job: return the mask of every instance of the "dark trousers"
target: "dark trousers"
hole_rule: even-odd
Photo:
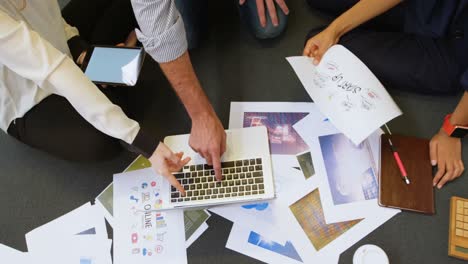
[[[96,161],[108,159],[116,156],[122,149],[121,142],[97,130],[83,118],[79,114],[65,98],[57,95],[50,95],[26,113],[24,117],[16,119],[9,127],[8,133],[27,145],[44,151],[61,158],[74,161]],[[78,28],[82,37],[91,44],[114,45],[125,41],[128,34],[137,26],[129,0],[73,0],[63,9],[63,16],[69,24]],[[102,90],[112,102],[119,105],[131,117],[134,103],[130,92],[134,87],[129,88],[123,87],[109,87]]]
[[[346,34],[340,39],[339,43],[351,51],[365,63],[383,84],[387,88],[396,89],[425,94],[454,94],[462,90],[460,82],[462,70],[454,51],[454,46],[450,38],[432,38],[424,36],[406,33],[403,31],[404,25],[405,7],[400,5],[366,24]],[[336,16],[340,14],[352,6],[357,0],[307,0],[310,6]],[[311,29],[306,39],[308,39],[320,32],[323,28]]]

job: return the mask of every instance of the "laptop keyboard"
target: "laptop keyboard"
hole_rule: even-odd
[[[254,196],[265,193],[264,188],[264,183],[262,161],[261,158],[250,159],[221,162],[222,177],[222,181],[218,182],[216,179],[213,167],[206,164],[202,164],[185,166],[182,171],[174,174],[174,175],[184,188],[186,192],[186,196],[182,196],[175,187],[171,186],[171,203],[178,203],[199,200],[213,200],[234,197]]]

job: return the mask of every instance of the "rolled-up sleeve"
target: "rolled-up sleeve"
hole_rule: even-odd
[[[140,28],[136,30],[137,37],[144,46],[146,51],[159,63],[170,62],[180,57],[187,49],[187,43],[183,21],[177,9],[173,0],[131,0],[135,15]]]
[[[461,84],[464,90],[467,91],[468,91],[468,69],[466,69],[461,78]]]

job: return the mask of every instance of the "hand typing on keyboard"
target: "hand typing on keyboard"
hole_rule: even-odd
[[[184,197],[181,197],[180,189],[173,187],[171,189],[171,203],[178,203],[199,200],[208,200],[221,199],[233,197],[239,197],[260,195],[265,193],[263,173],[263,163],[261,158],[253,158],[249,159],[221,162],[222,181],[216,181],[214,167],[206,164],[196,164],[188,166],[184,166],[180,171],[173,175],[179,180],[185,190]]]
[[[185,195],[185,191],[181,184],[175,177],[172,173],[180,170],[191,160],[189,156],[183,159],[183,152],[174,153],[163,143],[161,141],[153,154],[149,159],[152,165],[153,169],[159,174],[165,177],[170,183],[174,187],[183,195]]]

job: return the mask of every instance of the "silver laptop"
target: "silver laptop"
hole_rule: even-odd
[[[193,159],[181,171],[174,174],[186,191],[186,195],[182,196],[176,189],[168,184],[162,189],[160,194],[163,200],[161,210],[179,208],[202,207],[233,203],[255,202],[275,198],[275,193],[267,131],[266,127],[253,127],[240,129],[227,130],[227,148],[222,158],[222,181],[218,182],[215,177],[213,167],[207,165],[205,160],[191,149],[189,145],[189,135],[168,136],[163,142],[175,152],[182,151]]]

